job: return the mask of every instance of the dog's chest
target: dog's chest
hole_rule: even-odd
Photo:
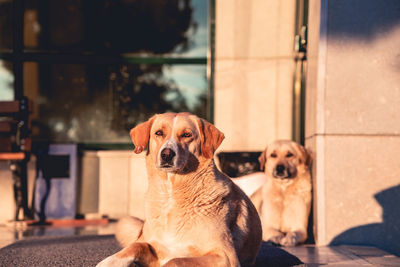
[[[171,239],[175,236],[184,234],[184,230],[189,227],[188,221],[189,223],[195,218],[192,218],[190,208],[185,206],[185,201],[177,200],[172,191],[172,188],[167,185],[161,193],[152,196],[148,203],[149,209],[147,213],[148,216],[146,220],[150,224],[152,228],[157,228],[159,233],[157,238],[165,239],[167,241]]]
[[[198,207],[197,202],[190,199],[182,198],[178,198],[172,194],[163,194],[159,199],[158,204],[156,209],[154,209],[154,204],[151,217],[146,219],[150,229],[157,229],[157,231],[152,231],[153,238],[157,240],[164,245],[171,248],[176,247],[176,243],[180,243],[185,244],[193,242],[193,230],[198,229],[199,225],[204,225],[204,223],[209,222],[209,217],[212,212],[203,207]],[[194,244],[190,244],[191,247]]]
[[[211,229],[216,229],[215,224],[219,230],[224,227],[220,224],[225,222],[218,221],[216,218],[225,217],[228,211],[228,207],[223,199],[229,192],[227,188],[216,185],[205,188],[203,184],[196,186],[192,184],[173,184],[166,182],[152,187],[147,197],[146,224],[144,234],[146,241],[158,243],[168,251],[167,255],[172,255],[182,257],[203,251],[208,249],[209,241],[200,242],[200,240],[211,240],[214,238],[211,233]]]
[[[204,193],[199,193],[194,190],[189,190],[190,186],[182,187],[178,189],[173,187],[172,182],[169,181],[164,184],[163,189],[160,194],[152,199],[152,203],[156,197],[158,203],[157,205],[151,204],[150,206],[154,207],[157,206],[152,215],[157,221],[165,227],[165,230],[171,229],[183,229],[191,227],[190,222],[201,220],[205,217],[212,213],[217,205],[217,198],[214,196],[210,196]],[[188,189],[183,191],[182,188]]]
[[[196,219],[188,216],[182,209],[177,201],[172,197],[164,197],[162,203],[152,219],[147,221],[149,230],[149,236],[146,238],[150,243],[155,242],[165,249],[165,254],[161,260],[162,264],[166,262],[171,258],[178,257],[185,257],[191,255],[193,251],[198,249],[197,246],[196,241],[193,237],[193,233],[191,230]]]

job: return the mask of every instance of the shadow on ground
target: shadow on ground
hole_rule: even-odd
[[[267,242],[263,242],[261,246],[257,257],[255,267],[261,267],[265,266],[272,267],[276,266],[279,267],[285,267],[303,265],[303,262],[298,258],[292,254],[289,253],[283,249],[279,247],[271,245]]]

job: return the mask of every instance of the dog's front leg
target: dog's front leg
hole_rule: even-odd
[[[267,242],[269,241],[275,244],[280,244],[282,239],[285,237],[284,233],[274,228],[270,227],[265,227],[262,234],[263,236],[263,240]]]
[[[161,267],[207,267],[211,266],[216,267],[241,267],[238,259],[236,253],[234,253],[229,256],[225,254],[208,254],[203,256],[175,258],[170,260],[165,264]]]
[[[215,266],[219,266],[223,267],[230,266],[227,261],[227,260],[222,259],[220,256],[216,255],[208,255],[206,256],[192,257],[180,258],[176,258],[172,259],[162,266],[163,267],[204,267]]]
[[[305,231],[299,230],[297,231],[287,232],[285,236],[280,240],[280,244],[283,246],[290,247],[295,246],[300,243],[305,241],[307,237],[307,235]]]
[[[108,257],[99,263],[98,262],[97,267],[124,267],[137,266],[160,267],[159,262],[156,254],[154,250],[150,244],[143,242],[135,242],[115,254]]]

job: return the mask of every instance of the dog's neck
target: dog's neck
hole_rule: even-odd
[[[188,173],[169,173],[159,170],[154,167],[154,163],[150,164],[150,169],[148,169],[149,183],[146,200],[147,206],[152,208],[146,211],[146,218],[148,219],[160,216],[175,206],[190,210],[200,208],[205,209],[210,205],[223,198],[229,193],[229,188],[226,179],[222,178],[223,174],[220,173],[214,163],[213,159],[201,160],[196,171]]]
[[[215,163],[214,163],[213,159],[200,159],[198,165],[195,170],[192,170],[188,171],[185,167],[182,171],[174,172],[168,172],[166,177],[168,182],[175,186],[183,185],[187,186],[194,185],[201,180],[204,180],[205,178],[209,178],[210,175],[205,175],[208,173],[206,172],[214,171],[215,167]],[[210,177],[214,177],[216,176],[212,176]]]
[[[268,183],[276,188],[279,188],[283,193],[287,190],[292,190],[289,188],[294,188],[298,186],[299,183],[304,183],[309,184],[311,181],[311,177],[309,172],[307,171],[299,171],[296,177],[288,179],[279,179],[275,178],[270,175],[267,174],[268,178]]]
[[[295,183],[297,179],[296,178],[282,179],[276,178],[271,175],[268,175],[268,181],[273,185],[276,187],[277,187],[284,191],[285,190],[290,186],[294,184]]]
[[[216,174],[220,171],[218,171],[213,159],[203,158],[199,158],[199,163],[196,168],[197,169],[189,172],[185,171],[181,172],[166,172],[156,168],[152,158],[148,156],[146,159],[149,183],[149,190],[153,190],[153,193],[168,194],[172,194],[173,192],[185,190],[196,190],[202,187],[212,186],[217,178],[221,176]],[[211,176],[211,172],[213,173]]]

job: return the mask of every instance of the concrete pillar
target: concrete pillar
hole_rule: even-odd
[[[308,70],[306,96],[306,145],[314,151],[315,157],[313,173],[314,187],[314,226],[317,245],[338,244],[351,244],[374,245],[393,253],[400,253],[400,210],[399,206],[400,198],[400,17],[400,2],[395,0],[382,1],[366,0],[310,0],[309,12]]]

